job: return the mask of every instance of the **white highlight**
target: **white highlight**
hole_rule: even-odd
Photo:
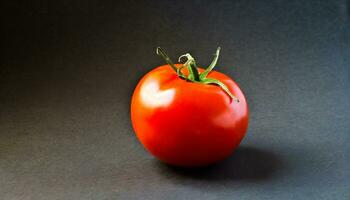
[[[171,103],[173,99],[175,94],[175,90],[173,89],[169,89],[162,91],[159,90],[159,85],[155,82],[151,82],[144,84],[141,89],[141,97],[144,103],[152,107],[166,106],[170,104]]]

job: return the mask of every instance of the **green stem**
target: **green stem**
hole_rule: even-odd
[[[198,70],[195,64],[196,63],[191,63],[188,68],[193,77],[194,81],[198,82],[200,81],[199,74]]]
[[[233,95],[228,88],[224,83],[216,79],[212,78],[206,78],[215,66],[218,60],[219,54],[221,49],[222,48],[218,47],[214,56],[214,58],[210,65],[207,67],[205,71],[200,74],[197,67],[195,59],[188,53],[180,56],[178,60],[180,63],[183,57],[187,59],[185,63],[181,67],[177,68],[166,53],[159,46],[156,51],[158,55],[159,55],[164,58],[165,61],[172,67],[179,77],[184,79],[188,81],[200,83],[205,84],[213,84],[218,86],[226,93],[227,93],[230,98],[237,102],[239,102],[238,98]],[[186,75],[181,72],[182,67],[183,68],[186,67],[188,71],[188,75],[186,78]]]
[[[187,68],[189,73],[188,79],[189,79],[194,82],[198,82],[200,81],[199,74],[196,64],[195,60],[188,52],[187,54],[181,55],[178,60],[180,63],[183,57],[187,59],[183,66]]]

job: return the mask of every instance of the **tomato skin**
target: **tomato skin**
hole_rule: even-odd
[[[189,82],[178,77],[169,65],[164,65],[154,69],[145,75],[139,82],[133,94],[131,104],[131,119],[134,130],[139,140],[148,151],[160,160],[173,165],[188,167],[209,165],[228,157],[239,144],[243,138],[247,130],[248,124],[248,106],[244,95],[236,83],[227,76],[219,72],[213,71],[207,77],[214,78],[222,81],[239,100],[239,102],[233,101],[221,88],[216,85],[207,85],[200,83]],[[199,67],[201,73],[204,70]],[[176,67],[182,66],[177,64]]]

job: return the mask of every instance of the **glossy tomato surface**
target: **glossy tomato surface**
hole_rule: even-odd
[[[211,164],[221,160],[230,155],[234,149],[238,146],[245,134],[248,126],[248,108],[246,100],[242,92],[236,83],[226,75],[215,71],[210,72],[208,78],[215,78],[223,82],[227,86],[234,96],[238,98],[239,102],[233,101],[221,88],[216,85],[207,85],[200,83],[189,82],[183,79],[179,78],[169,65],[163,65],[152,70],[143,77],[138,84],[132,96],[131,109],[131,117],[134,130],[139,140],[148,151],[160,160],[173,165],[180,166],[203,166]],[[176,67],[182,66],[177,63]],[[200,73],[204,70],[199,68]]]

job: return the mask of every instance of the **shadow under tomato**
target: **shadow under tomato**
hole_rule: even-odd
[[[223,161],[213,165],[205,167],[189,168],[184,168],[173,166],[159,162],[158,161],[158,165],[162,173],[170,173],[174,176],[179,176],[188,178],[193,179],[214,180],[236,180],[259,181],[271,178],[275,175],[275,172],[283,167],[282,161],[277,155],[273,153],[268,151],[250,147],[239,147],[230,157]]]

